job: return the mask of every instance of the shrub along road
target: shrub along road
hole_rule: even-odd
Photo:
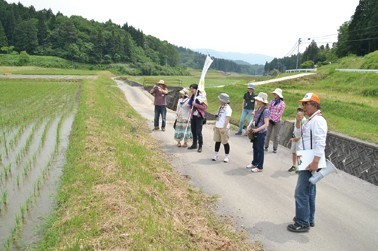
[[[232,131],[230,141],[231,150],[229,163],[223,163],[223,147],[220,148],[220,159],[216,163],[211,160],[214,151],[213,132],[213,123],[209,122],[203,129],[204,140],[203,153],[178,147],[173,139],[174,131],[172,127],[175,116],[173,111],[169,110],[167,116],[167,127],[165,132],[159,131],[151,132],[151,136],[161,141],[161,149],[169,156],[168,160],[179,173],[189,176],[192,185],[200,188],[209,195],[219,195],[218,213],[233,218],[236,226],[246,231],[251,239],[261,241],[266,250],[375,250],[378,245],[378,228],[376,222],[378,218],[378,188],[373,185],[341,171],[336,174],[332,174],[320,181],[317,186],[317,202],[315,227],[311,228],[310,232],[301,234],[288,232],[286,227],[294,216],[294,191],[296,183],[296,175],[287,171],[291,164],[291,157],[289,149],[280,146],[277,154],[272,153],[272,148],[266,153],[264,171],[260,173],[252,173],[244,167],[251,161],[251,145],[245,136],[235,136]],[[147,121],[151,128],[153,127],[153,98],[150,94],[139,87],[132,87],[119,80],[116,80],[118,86],[125,94],[128,101]]]

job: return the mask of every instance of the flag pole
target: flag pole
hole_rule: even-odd
[[[201,76],[199,81],[197,90],[193,99],[193,101],[194,103],[197,96],[199,91],[200,91],[202,95],[206,96],[205,87],[205,76],[207,72],[207,71],[214,60],[209,54],[206,57],[202,71]],[[185,139],[185,138],[190,120],[190,115],[192,114],[193,108],[193,102],[192,104],[188,117],[188,121],[185,130],[183,138]]]

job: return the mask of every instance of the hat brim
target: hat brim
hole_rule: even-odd
[[[300,103],[304,102],[308,102],[311,100],[309,99],[299,99],[301,100],[296,101]]]
[[[231,101],[222,99],[219,98],[219,101],[226,103],[229,103]]]
[[[266,104],[268,103],[268,101],[264,101],[263,99],[259,97],[255,97],[255,100],[260,101]]]
[[[283,98],[283,95],[276,92],[272,92],[272,94],[276,94],[277,95],[281,98]]]

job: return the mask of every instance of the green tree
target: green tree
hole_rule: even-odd
[[[0,48],[4,46],[8,46],[7,38],[5,32],[4,28],[3,27],[1,20],[0,23]]]
[[[42,15],[38,20],[38,26],[37,24],[38,34],[37,32],[38,41],[39,45],[43,45],[46,41],[48,36],[48,32],[47,25]]]
[[[35,49],[38,45],[37,29],[36,26],[37,21],[36,19],[32,19],[30,20],[22,21],[16,26],[14,36],[14,41],[15,49],[18,51],[25,51],[29,53],[29,54],[33,54],[33,53]]]
[[[313,40],[310,44],[305,50],[303,53],[301,60],[301,62],[312,61],[316,63],[317,62],[318,62],[319,53],[319,49],[315,41]]]
[[[348,28],[348,32],[349,38],[348,42],[350,49],[352,53],[357,55],[362,56],[378,49],[378,0],[360,0],[359,4],[356,9],[352,19]]]
[[[349,40],[349,34],[348,29],[350,22],[349,20],[348,22],[344,22],[340,27],[338,31],[338,40],[336,44],[336,54],[338,57],[342,57],[348,55],[350,51]]]

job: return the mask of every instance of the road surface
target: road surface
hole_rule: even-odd
[[[291,223],[294,213],[294,192],[297,175],[287,171],[291,164],[291,155],[289,149],[280,146],[276,154],[272,153],[272,145],[265,156],[264,172],[260,173],[252,173],[244,167],[251,162],[251,144],[245,136],[234,136],[234,131],[230,134],[230,163],[222,163],[224,149],[221,145],[219,160],[214,163],[211,159],[214,151],[213,132],[213,125],[210,121],[203,129],[204,143],[202,154],[185,148],[178,148],[173,138],[174,132],[172,127],[175,117],[173,111],[168,110],[166,131],[151,131],[151,136],[160,141],[162,150],[172,157],[171,165],[181,174],[189,176],[191,185],[199,188],[209,195],[219,195],[218,213],[233,218],[237,227],[245,230],[251,240],[260,240],[264,246],[265,250],[358,250],[378,250],[378,188],[374,185],[341,171],[335,174],[331,174],[319,182],[317,186],[317,200],[315,226],[307,233],[293,233],[286,230],[286,226]],[[149,126],[153,129],[153,118],[154,114],[153,97],[141,87],[132,87],[119,80],[115,80],[120,89],[124,92],[127,100],[148,122]]]

